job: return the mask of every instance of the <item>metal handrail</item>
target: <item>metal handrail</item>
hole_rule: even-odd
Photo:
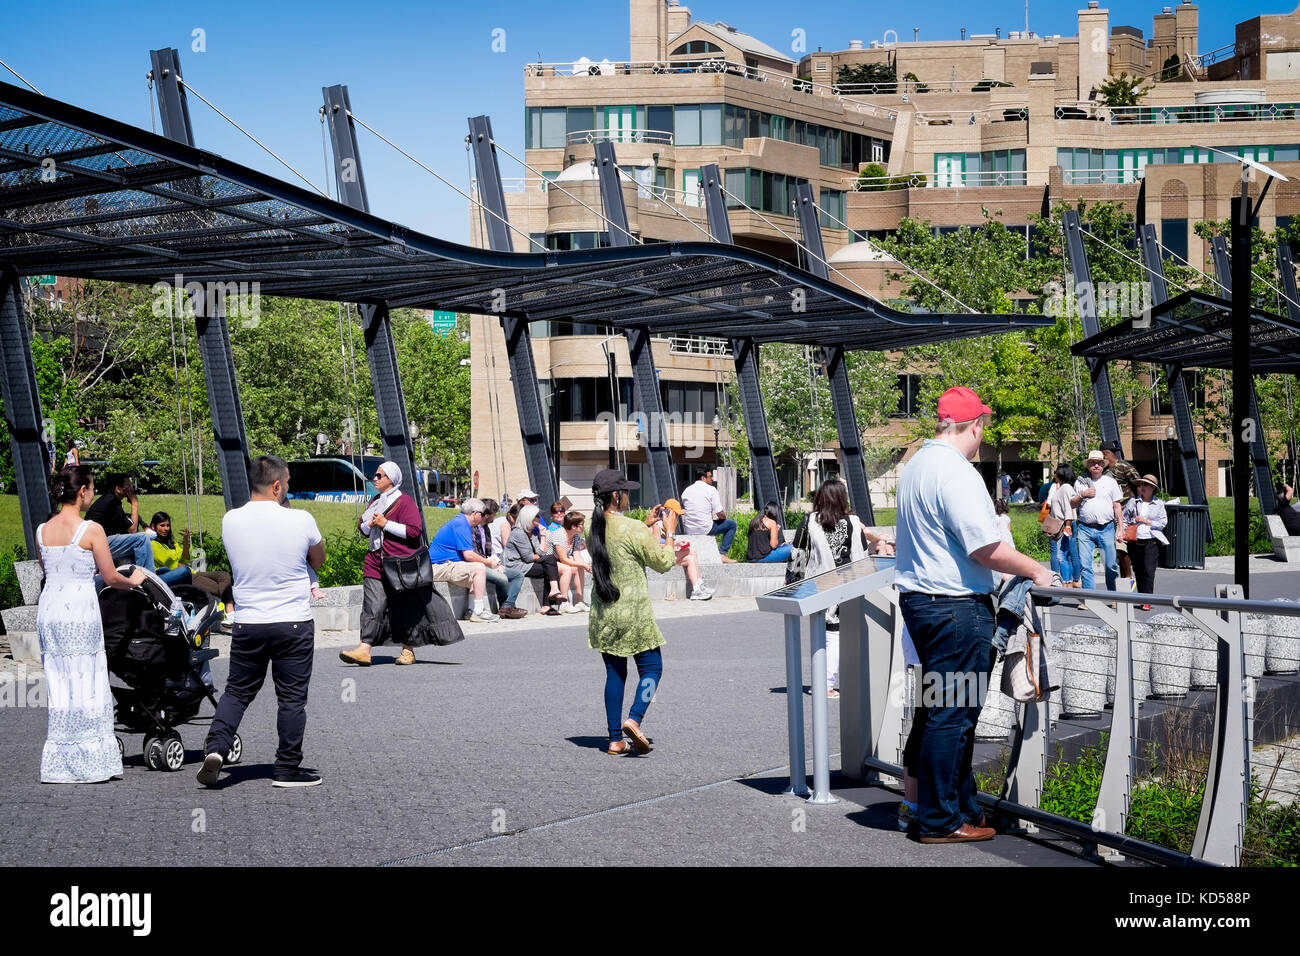
[[[635,144],[674,145],[672,132],[651,130],[598,129],[600,130],[576,130],[567,133],[567,145],[590,144],[605,142]]]
[[[689,58],[658,61],[542,62],[524,64],[524,76],[575,77],[644,74],[723,74],[775,85],[798,92],[837,99],[846,109],[893,120],[899,111],[862,101],[832,85],[823,84],[808,78],[734,62],[718,57]]]
[[[1300,617],[1300,603],[1244,600],[1236,586],[1221,585],[1216,597],[1133,593],[1094,589],[1034,588],[1032,594],[1051,603],[1042,609],[1044,636],[1053,632],[1051,616],[1057,609],[1086,608],[1112,636],[1110,650],[1091,655],[1108,664],[1090,675],[1114,673],[1111,720],[1097,802],[1090,824],[1049,813],[1039,807],[1049,754],[1052,717],[1048,700],[1019,706],[1007,775],[1001,795],[980,794],[981,803],[997,814],[1022,820],[1080,841],[1090,853],[1100,846],[1161,865],[1238,865],[1244,847],[1246,819],[1253,805],[1251,763],[1254,727],[1254,680],[1246,664],[1257,652],[1247,653],[1248,615]],[[800,617],[809,617],[814,688],[824,679],[824,614],[829,602],[838,602],[841,638],[841,748],[843,773],[877,783],[880,772],[902,777],[903,696],[902,619],[891,571],[863,561],[856,575],[850,565],[796,587],[787,587],[758,598],[759,609],[785,614],[787,686],[801,685]],[[1174,611],[1202,642],[1191,654],[1212,654],[1211,663],[1187,661],[1188,675],[1206,674],[1211,691],[1213,706],[1209,750],[1194,750],[1206,763],[1200,813],[1190,854],[1149,843],[1125,833],[1139,758],[1139,707],[1149,691],[1137,691],[1140,664],[1156,661],[1154,654],[1139,655],[1135,646],[1136,608],[1142,604]],[[814,693],[814,804],[831,802],[826,764],[825,715]],[[802,706],[787,699],[792,774],[790,792],[805,794]],[[1081,646],[1074,646],[1057,670],[1079,675],[1078,655],[1090,656]],[[1176,713],[1177,704],[1154,705],[1162,713]],[[1296,731],[1283,726],[1273,732],[1288,735]]]

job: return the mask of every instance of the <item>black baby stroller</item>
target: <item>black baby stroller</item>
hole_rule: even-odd
[[[143,755],[150,769],[179,771],[185,762],[185,744],[176,727],[195,718],[204,699],[216,707],[209,662],[220,654],[210,646],[211,632],[224,617],[214,598],[201,590],[187,585],[169,586],[147,569],[142,585],[126,590],[103,586],[98,597],[104,631],[104,641],[115,706],[115,721],[120,732],[144,734]],[[236,764],[242,756],[242,741],[237,733],[225,763]],[[125,743],[120,735],[117,742],[125,754]],[[119,570],[128,575],[134,569],[126,567]]]

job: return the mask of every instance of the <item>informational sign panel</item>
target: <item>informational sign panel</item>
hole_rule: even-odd
[[[430,322],[431,326],[435,332],[444,337],[454,332],[457,327],[457,313],[449,311],[434,311],[430,317]]]

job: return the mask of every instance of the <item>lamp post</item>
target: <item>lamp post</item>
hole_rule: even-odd
[[[719,435],[721,427],[721,418],[715,413],[712,419],[712,427],[714,435],[714,448],[715,468],[720,464],[719,445]]]

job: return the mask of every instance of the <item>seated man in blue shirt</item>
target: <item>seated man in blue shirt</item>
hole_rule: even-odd
[[[429,553],[433,568],[433,579],[462,587],[470,591],[473,602],[469,621],[485,624],[499,619],[490,609],[485,599],[486,571],[489,566],[499,566],[499,559],[483,557],[475,552],[472,528],[480,526],[484,520],[484,504],[480,499],[468,498],[461,504],[461,513],[440,528],[429,547]]]

